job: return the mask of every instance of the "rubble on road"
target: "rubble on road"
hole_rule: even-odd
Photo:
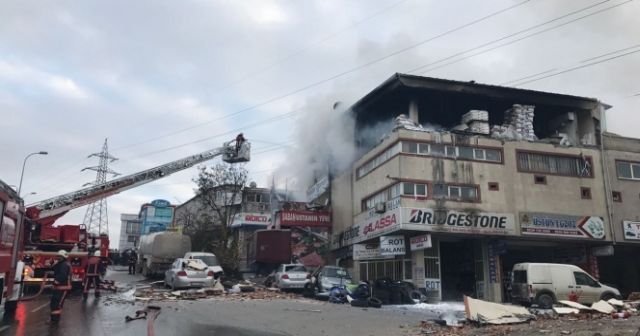
[[[472,298],[465,296],[464,299],[466,318],[471,321],[477,322],[480,324],[493,324],[495,325],[502,324],[523,323],[535,318],[526,308],[519,306],[495,303]]]
[[[243,300],[247,299],[254,300],[283,299],[288,299],[299,298],[300,294],[282,292],[276,288],[266,288],[245,280],[241,282],[235,283],[225,282],[225,285],[229,285],[227,289],[222,283],[218,282],[212,287],[196,289],[173,290],[152,286],[162,283],[161,281],[147,285],[139,286],[127,292],[127,301],[166,301],[189,300],[195,300],[211,298],[221,298],[229,300]]]

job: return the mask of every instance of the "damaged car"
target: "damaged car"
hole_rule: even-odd
[[[174,261],[169,270],[166,271],[164,281],[165,285],[173,289],[184,288],[195,288],[212,287],[215,283],[215,279],[214,272],[208,268],[208,267],[201,259],[189,259],[179,258]]]

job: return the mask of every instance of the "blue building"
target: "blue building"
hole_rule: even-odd
[[[142,205],[140,211],[139,215],[141,231],[142,235],[154,232],[165,231],[173,222],[175,206],[170,204],[169,201],[159,199]]]

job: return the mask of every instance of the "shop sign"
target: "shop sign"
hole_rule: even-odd
[[[401,197],[397,197],[390,200],[386,201],[385,206],[385,213],[396,209],[400,208],[401,204]],[[359,221],[369,219],[380,215],[380,213],[376,212],[376,208],[372,208],[363,213],[362,213],[356,217],[356,220]]]
[[[151,203],[151,205],[157,208],[161,208],[168,207],[170,206],[170,202],[166,200],[158,199],[157,200],[153,200]]]
[[[440,279],[433,278],[427,279],[425,279],[425,287],[427,291],[439,291],[440,289]]]
[[[604,221],[602,217],[592,216],[576,216],[541,213],[520,213],[520,222],[523,235],[537,235],[558,236],[593,239],[605,239],[605,232]]]
[[[624,238],[628,240],[640,240],[640,222],[630,221],[623,221]]]
[[[402,208],[404,221],[403,224],[403,229],[460,233],[482,234],[493,235],[515,235],[515,221],[513,214],[474,212],[451,210],[420,209],[412,208]]]
[[[606,245],[604,246],[599,246],[591,248],[591,255],[594,256],[598,257],[609,256],[613,256],[614,254],[614,249],[613,245]]]
[[[271,223],[271,219],[269,214],[251,213],[239,213],[234,216],[232,222],[232,226],[247,225],[267,225]]]
[[[281,211],[280,214],[280,224],[283,226],[291,226],[314,227],[331,227],[331,216],[329,212],[323,211]]]
[[[308,188],[306,193],[308,201],[311,202],[313,201],[328,190],[330,184],[328,175],[325,175],[312,186]]]
[[[400,255],[406,255],[406,249],[404,236],[398,235],[396,236],[384,236],[380,237],[380,245],[381,255],[389,256]]]
[[[353,244],[353,260],[369,260],[382,259],[393,258],[393,256],[382,255],[379,244]]]
[[[430,234],[426,234],[424,235],[416,236],[410,238],[410,247],[411,251],[415,251],[433,247],[432,246],[431,238]]]
[[[400,207],[391,211],[386,212],[360,222],[354,225],[349,235],[353,237],[353,242],[356,243],[372,238],[378,237],[390,232],[392,232],[400,229],[401,220],[400,215]]]

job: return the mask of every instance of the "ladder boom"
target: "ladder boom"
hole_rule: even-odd
[[[31,219],[40,222],[51,222],[73,209],[86,205],[95,201],[142,185],[159,179],[222,155],[224,161],[232,163],[249,161],[250,153],[250,142],[244,141],[237,145],[231,142],[225,143],[222,147],[206,151],[139,172],[108,181],[102,184],[92,186],[47,199],[29,206],[27,214]]]

